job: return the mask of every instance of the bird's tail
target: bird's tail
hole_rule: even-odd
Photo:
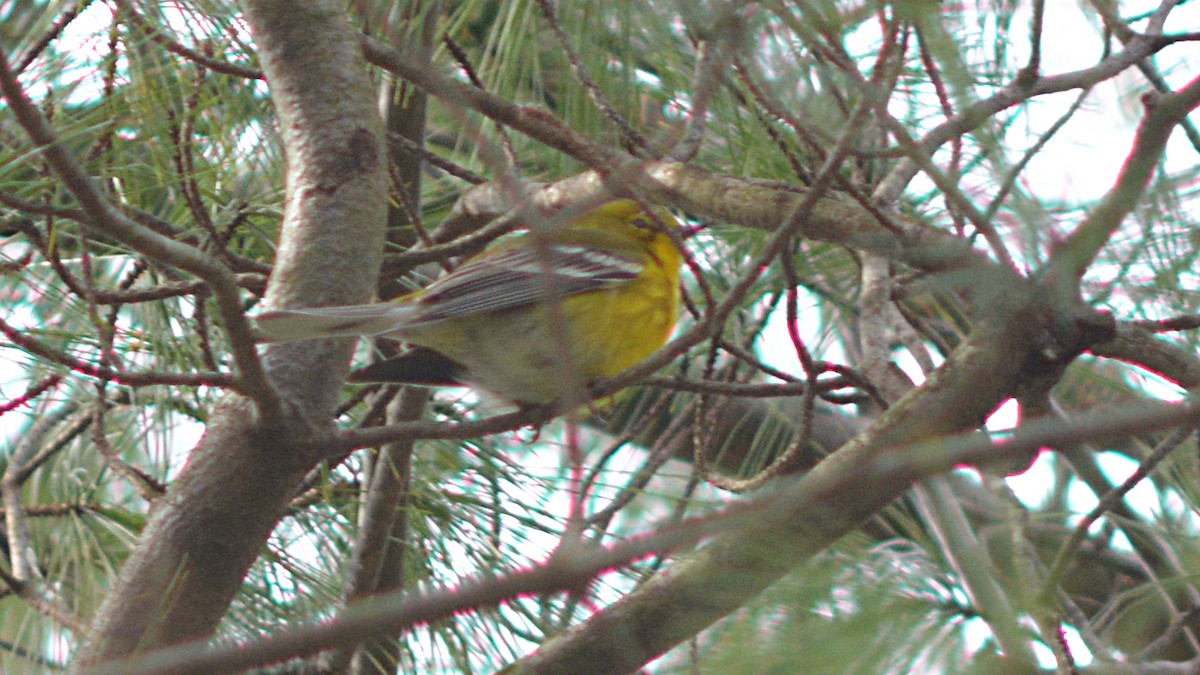
[[[388,303],[375,303],[363,305],[287,309],[264,312],[255,318],[259,331],[259,339],[265,342],[283,342],[323,338],[381,334],[401,331],[413,318],[416,309],[411,306]]]

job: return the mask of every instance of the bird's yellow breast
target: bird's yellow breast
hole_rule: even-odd
[[[675,324],[678,301],[678,278],[656,261],[648,265],[637,279],[562,299],[555,308],[546,303],[531,312],[529,308],[486,313],[445,322],[434,322],[406,332],[405,338],[411,343],[431,347],[464,366],[472,382],[505,398],[526,403],[547,403],[571,393],[572,384],[586,385],[597,379],[617,375],[647,358],[667,341]],[[563,358],[562,347],[567,345],[567,358]]]

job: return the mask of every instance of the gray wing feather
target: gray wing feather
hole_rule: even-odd
[[[546,258],[533,248],[517,248],[506,250],[467,264],[427,287],[419,302],[418,321],[435,321],[482,312],[497,311],[530,305],[556,295],[563,297],[588,291],[636,278],[645,266],[642,262],[611,252],[581,245],[559,244],[545,248]],[[547,275],[547,266],[553,271]]]

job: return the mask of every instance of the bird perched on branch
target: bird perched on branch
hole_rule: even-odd
[[[668,231],[680,225],[666,210],[655,209],[652,216],[631,200],[615,200],[547,232],[525,232],[499,240],[429,286],[387,302],[350,306],[284,309],[265,312],[256,319],[263,341],[276,342],[358,335],[393,336],[414,346],[409,351],[351,373],[351,382],[402,382],[428,385],[471,384],[515,402],[531,404],[550,403],[595,380],[619,374],[647,358],[666,342],[676,322],[680,301],[679,279],[683,256]]]

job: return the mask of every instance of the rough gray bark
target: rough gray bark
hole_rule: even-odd
[[[157,504],[136,548],[96,616],[76,663],[82,665],[212,634],[303,476],[321,457],[313,437],[319,438],[321,421],[330,420],[350,356],[349,340],[271,347],[263,361],[283,404],[272,411],[234,394],[213,414],[205,435],[166,496]],[[385,221],[387,181],[382,126],[358,41],[340,3],[329,0],[259,0],[246,3],[245,10],[271,90],[288,158],[287,206],[281,233],[281,245],[268,296],[271,305],[363,302],[373,294]]]

